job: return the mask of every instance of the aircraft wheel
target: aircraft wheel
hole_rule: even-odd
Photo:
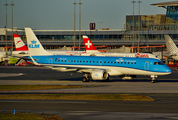
[[[89,82],[91,80],[89,78],[83,77],[82,80],[82,82]]]
[[[150,82],[154,83],[157,81],[153,80]]]

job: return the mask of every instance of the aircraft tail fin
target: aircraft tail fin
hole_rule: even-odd
[[[52,53],[50,53],[44,49],[40,42],[34,33],[31,28],[25,28],[26,38],[27,36],[27,41],[29,52],[29,53],[31,56],[36,55],[52,55]]]
[[[21,39],[18,34],[13,34],[15,46],[16,47],[16,51],[28,51],[28,48],[27,47]]]
[[[83,39],[85,46],[86,52],[92,53],[93,51],[94,53],[99,52],[95,47],[88,37],[84,35],[83,38]]]
[[[171,39],[169,35],[164,35],[167,49],[167,52],[171,53],[175,54],[174,53],[178,52],[178,49],[176,45],[172,39]]]

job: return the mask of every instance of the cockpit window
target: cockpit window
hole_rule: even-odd
[[[164,63],[162,62],[154,62],[154,65],[164,65]]]
[[[164,63],[162,62],[158,62],[159,65],[164,65]]]

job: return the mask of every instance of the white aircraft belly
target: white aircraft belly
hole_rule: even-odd
[[[129,68],[109,66],[96,66],[98,67],[94,66],[80,65],[65,65],[49,64],[52,66],[58,66],[62,67],[66,68],[65,67],[73,68],[77,67],[75,68],[79,68],[83,69],[83,72],[85,72],[85,68],[86,69],[88,73],[88,69],[91,69],[92,72],[92,69],[98,69],[105,70],[110,74],[108,75],[114,76],[126,74],[127,75],[166,75],[171,73],[168,73],[154,72],[142,70]]]

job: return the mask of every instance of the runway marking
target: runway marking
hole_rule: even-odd
[[[0,77],[6,77],[19,76],[24,75],[26,74],[20,73],[0,73]]]
[[[35,102],[33,101],[37,102],[41,102],[39,103],[44,102],[51,102],[47,100],[48,101],[44,100],[36,101],[37,100],[25,101],[19,101],[13,100],[15,101],[0,101],[0,103],[5,102],[7,103],[10,102],[8,103],[13,102]],[[54,101],[56,100],[52,101],[52,102],[65,103],[77,103],[86,104],[88,102],[79,102],[65,101]]]
[[[30,81],[18,81],[21,83],[64,83],[68,82],[69,83],[74,81],[33,81],[34,80]],[[82,82],[80,81],[75,81],[76,82]]]
[[[136,78],[132,80],[140,79],[145,80],[143,79],[150,80],[151,80],[151,78]],[[160,78],[156,79],[157,80],[178,80],[178,79],[167,79],[169,78],[165,79],[164,78],[162,79],[158,79]]]

